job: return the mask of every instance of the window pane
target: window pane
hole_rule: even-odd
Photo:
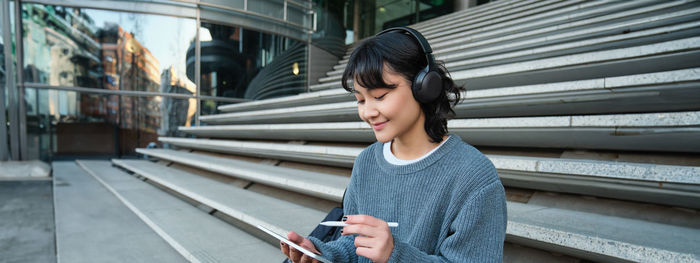
[[[306,15],[305,11],[306,10],[301,7],[296,5],[290,4],[288,4],[287,15],[287,20],[292,23],[309,28],[313,26],[311,22],[311,17],[310,15]]]
[[[164,74],[169,74],[169,81],[175,80],[185,87],[194,87],[194,70],[188,76],[187,57],[187,49],[194,49],[196,20],[156,15],[56,6],[27,3],[22,5],[25,49],[25,81],[61,86],[74,86],[118,90],[130,90],[156,92],[170,92],[162,79]]]
[[[5,18],[4,17],[0,17],[0,91],[3,92],[5,91],[5,77],[6,73],[5,66],[4,41],[3,26]],[[4,104],[5,106],[4,102],[0,102],[0,104],[4,107],[0,107],[2,110],[0,113],[4,114],[5,109]],[[4,123],[0,128],[4,129],[5,128]],[[1,1],[0,0],[0,5],[4,5],[5,4]],[[6,96],[0,96],[0,98],[4,98]],[[0,7],[0,8],[4,8],[5,7]],[[0,143],[4,143],[5,142],[0,142]]]
[[[184,99],[165,97],[142,97],[92,94],[61,90],[26,88],[28,148],[29,159],[41,159],[47,161],[64,156],[87,155],[98,155],[106,157],[135,154],[135,148],[148,147],[150,143],[161,145],[157,140],[157,136],[185,136],[176,130],[180,126],[189,126],[193,124],[196,106],[195,99]]]
[[[203,96],[229,97],[251,99],[262,99],[295,94],[305,91],[306,77],[306,53],[307,47],[305,43],[283,37],[236,27],[202,22],[201,35],[201,87],[200,91]]]
[[[271,17],[280,19],[283,17],[283,13],[284,5],[283,0],[259,0],[255,1],[248,1],[248,10],[256,13]]]

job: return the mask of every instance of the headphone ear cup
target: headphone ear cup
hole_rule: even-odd
[[[415,99],[420,102],[423,103],[424,99],[423,98],[423,90],[422,92],[423,86],[423,81],[427,72],[424,70],[420,70],[417,74],[413,82],[411,87],[414,98]]]
[[[421,70],[417,75],[415,80],[412,86],[414,98],[421,103],[428,103],[434,101],[439,96],[442,91],[442,78],[438,72],[434,71],[430,71],[426,73],[426,70]]]

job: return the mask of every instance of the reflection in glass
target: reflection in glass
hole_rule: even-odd
[[[0,16],[0,91],[5,93],[5,74],[6,76],[5,64],[4,43],[3,24],[5,19]],[[1,108],[0,114],[5,114],[4,102],[0,102]],[[3,123],[0,127],[0,129],[5,129],[5,125]],[[5,98],[4,93],[0,98]],[[0,1],[0,5],[4,5],[4,3]],[[6,143],[1,141],[0,141],[0,143]],[[5,7],[0,7],[1,9]]]
[[[170,72],[186,86],[194,86],[194,79],[188,79],[186,75],[186,62],[187,48],[195,41],[196,25],[195,20],[165,16],[66,7],[26,3],[22,5],[25,53],[25,81],[61,86],[74,86],[103,89],[160,92],[164,87],[160,81],[163,74]]]
[[[406,26],[431,19],[446,14],[451,13],[455,11],[455,5],[460,1],[452,0],[431,0],[427,1],[409,0],[386,0],[364,1],[329,1],[313,0],[319,18],[318,23],[318,27],[322,27],[328,20],[324,19],[324,12],[327,12],[341,20],[348,37],[345,43],[347,44],[373,35],[384,29],[399,26]],[[321,7],[320,11],[317,7]]]
[[[247,3],[248,7],[248,11],[264,15],[270,17],[279,19],[283,18],[284,5],[282,0],[258,0],[256,1],[248,1]],[[302,24],[301,22],[297,24]]]
[[[195,99],[179,99],[167,97],[143,97],[108,95],[100,95],[60,90],[26,88],[27,110],[28,158],[48,161],[58,156],[87,155],[117,156],[135,154],[134,148],[146,147],[150,142],[157,142],[157,136],[184,136],[176,130],[180,126],[191,126],[195,113]],[[177,84],[170,87],[177,90]]]
[[[227,26],[203,22],[200,29],[201,49],[201,74],[200,91],[203,96],[232,97],[250,99],[262,99],[296,94],[305,91],[306,79],[306,44],[287,38],[231,26]],[[195,56],[194,58],[194,43],[188,51],[187,66],[187,73],[190,78],[194,77]]]

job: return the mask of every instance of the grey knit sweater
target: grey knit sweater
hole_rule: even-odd
[[[356,159],[344,202],[345,215],[364,214],[373,216],[388,222],[399,222],[399,227],[391,229],[394,239],[394,247],[389,262],[501,262],[507,221],[505,193],[494,166],[482,153],[453,133],[442,146],[426,158],[415,163],[404,165],[394,165],[387,162],[383,155],[382,143],[377,142],[365,149]],[[347,235],[328,243],[309,237],[323,256],[335,262],[370,262],[367,258],[356,256],[353,235]]]

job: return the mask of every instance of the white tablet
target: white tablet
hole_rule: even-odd
[[[264,227],[260,225],[257,225],[257,228],[274,237],[300,251],[310,257],[325,263],[331,263],[333,262],[325,258],[320,255],[310,251],[300,246],[289,240],[285,237],[276,233],[271,230]]]

